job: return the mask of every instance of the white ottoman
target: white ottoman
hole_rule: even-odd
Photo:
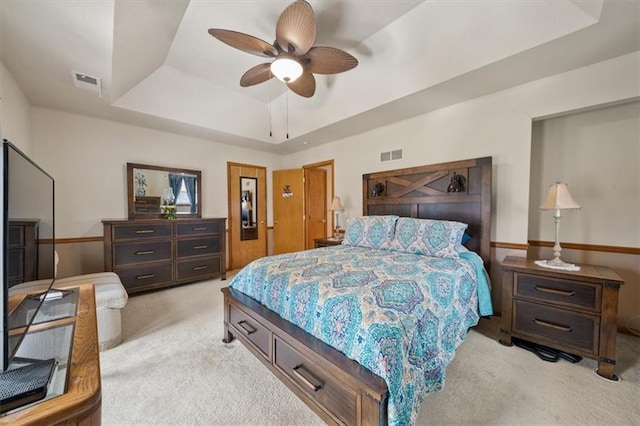
[[[59,288],[71,286],[78,286],[84,284],[93,284],[95,293],[98,334],[99,350],[103,351],[118,345],[121,341],[121,316],[120,309],[124,307],[128,300],[128,295],[117,274],[113,272],[103,272],[56,279],[52,288]],[[42,288],[43,290],[49,282],[48,280],[26,282],[21,284],[12,290],[18,289],[28,291],[37,291]]]

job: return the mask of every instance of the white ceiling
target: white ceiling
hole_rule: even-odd
[[[0,0],[0,57],[33,105],[54,108],[277,153],[289,153],[324,143],[482,95],[622,55],[640,49],[640,1],[557,0],[503,1],[331,0],[311,1],[318,25],[316,45],[328,45],[348,51],[360,61],[357,68],[337,75],[316,75],[317,93],[310,99],[297,96],[276,79],[248,88],[240,88],[239,79],[246,70],[266,60],[226,46],[206,33],[209,28],[235,29],[272,43],[279,14],[291,1],[260,1],[182,0],[72,1]],[[102,98],[96,92],[74,87],[72,70],[102,79]]]

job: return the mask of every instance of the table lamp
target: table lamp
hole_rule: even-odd
[[[560,259],[561,253],[561,248],[559,240],[559,230],[561,214],[561,210],[579,209],[581,208],[575,201],[570,194],[566,183],[557,182],[550,186],[546,200],[540,208],[540,210],[553,210],[555,222],[555,243],[553,247],[554,258],[550,260],[535,261],[540,266],[558,269],[572,270],[576,271],[581,268],[573,264],[566,263]]]
[[[339,221],[339,212],[343,211],[344,209],[342,205],[339,197],[335,196],[333,199],[330,210],[334,211],[336,215],[336,219],[335,232],[334,237],[339,237],[339,228],[340,230]]]

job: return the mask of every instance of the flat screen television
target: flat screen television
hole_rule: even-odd
[[[12,143],[4,140],[2,152],[3,171],[2,176],[2,258],[0,262],[2,273],[2,290],[0,294],[1,345],[0,349],[0,372],[7,370],[23,339],[42,304],[46,292],[50,289],[55,277],[54,216],[54,179]],[[36,280],[40,282],[39,290],[42,297],[31,297],[28,304],[10,312],[9,297],[24,291],[19,284]]]

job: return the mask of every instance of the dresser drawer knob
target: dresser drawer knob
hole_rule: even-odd
[[[198,266],[193,268],[193,271],[197,271],[206,269],[209,267],[206,265],[201,265],[203,266]]]
[[[534,287],[538,291],[546,293],[564,296],[570,297],[575,295],[575,291],[570,291],[560,290],[549,288],[537,286]]]
[[[137,280],[147,279],[150,278],[154,278],[155,276],[155,274],[147,274],[145,275],[141,275],[136,277]]]
[[[135,233],[138,234],[147,234],[154,233],[154,230],[152,229],[148,230],[136,230]]]
[[[566,326],[560,325],[545,321],[540,320],[533,318],[533,322],[538,325],[552,328],[558,330],[566,332],[571,332],[572,328],[568,326]]]
[[[199,246],[194,246],[193,249],[196,250],[205,249],[209,246],[205,245],[197,245]]]
[[[247,321],[241,320],[243,321],[238,322],[238,326],[242,328],[246,333],[248,335],[250,335],[256,332],[257,330],[246,322]]]
[[[303,365],[299,365],[293,368],[293,373],[295,377],[299,380],[307,387],[314,392],[318,391],[322,388],[322,384],[317,384],[313,382],[319,382],[309,371],[305,369]]]
[[[138,251],[134,253],[137,255],[147,255],[154,254],[154,250],[147,250],[145,251]]]

